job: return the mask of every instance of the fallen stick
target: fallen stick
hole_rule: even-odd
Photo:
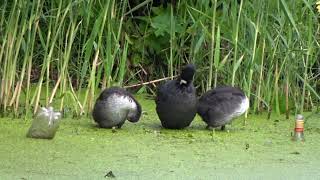
[[[125,86],[123,87],[126,88],[130,88],[139,86],[146,85],[162,81],[167,80],[172,78],[170,77],[167,77],[159,79],[146,82],[142,83],[136,84]],[[171,77],[173,78],[178,77],[176,76],[178,75]]]

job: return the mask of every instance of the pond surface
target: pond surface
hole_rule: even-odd
[[[160,128],[160,123],[155,112],[155,106],[152,100],[140,100],[144,111],[143,116],[138,123],[134,124],[127,121],[121,129],[114,132],[112,130],[96,128],[92,120],[88,118],[76,119],[63,119],[54,140],[29,139],[25,137],[32,120],[8,119],[0,119],[0,179],[25,179],[29,180],[40,179],[106,179],[114,175],[116,179],[220,179],[316,179],[320,177],[320,128],[319,115],[309,119],[305,125],[305,142],[291,142],[291,133],[294,127],[294,119],[286,120],[284,116],[276,117],[266,120],[266,115],[249,115],[247,126],[242,126],[244,117],[239,118],[231,125],[226,127],[228,131],[211,131],[205,129],[205,125],[198,116],[188,129],[182,130],[168,130]]]

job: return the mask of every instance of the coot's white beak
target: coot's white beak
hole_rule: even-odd
[[[180,81],[180,85],[185,84],[187,84],[187,81],[182,79]]]

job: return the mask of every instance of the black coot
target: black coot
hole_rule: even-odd
[[[114,127],[121,128],[127,118],[131,122],[137,122],[141,115],[141,106],[131,94],[124,89],[117,87],[113,87],[104,90],[97,99],[93,110],[92,115],[94,119],[98,124],[101,128],[112,128]]]
[[[218,87],[203,94],[199,100],[197,110],[198,113],[207,124],[209,128],[221,127],[222,131],[225,129],[225,125],[231,122],[235,118],[241,115],[246,112],[249,107],[249,101],[243,91],[237,88],[228,86]]]
[[[160,86],[157,92],[156,103],[156,111],[158,115],[162,125],[164,128],[175,129],[179,129],[184,128],[190,125],[196,114],[196,105],[197,101],[195,88],[192,83],[193,77],[195,73],[195,66],[192,64],[187,64],[182,70],[180,77],[175,80],[171,80]]]

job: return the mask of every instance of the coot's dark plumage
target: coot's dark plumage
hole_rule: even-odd
[[[111,128],[116,127],[121,128],[127,118],[131,122],[137,122],[141,115],[141,106],[131,94],[124,89],[117,87],[112,87],[108,89],[106,89],[102,92],[96,101],[92,114],[93,117],[100,127],[105,128]]]
[[[222,87],[219,87],[215,89],[210,90],[201,96],[198,103],[197,112],[208,125],[208,127],[221,127],[222,131],[224,129],[226,124],[230,123],[233,119],[243,114],[249,107],[249,100],[245,95],[243,91],[237,88],[226,86]]]
[[[195,66],[192,64],[187,64],[183,69],[181,73],[180,77],[175,80],[171,80],[160,86],[157,92],[156,103],[156,111],[163,127],[173,129],[179,129],[184,128],[190,125],[196,114],[196,102],[197,104],[196,91],[192,82],[195,71]]]

